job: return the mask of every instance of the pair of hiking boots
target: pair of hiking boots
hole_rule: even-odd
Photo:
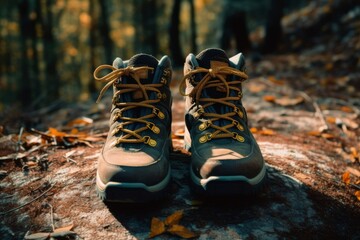
[[[101,65],[94,72],[95,79],[107,83],[100,93],[99,100],[108,88],[112,86],[114,91],[112,103],[109,134],[99,157],[96,181],[97,194],[105,201],[122,202],[140,202],[156,200],[167,194],[171,176],[169,157],[172,146],[171,133],[172,116],[171,112],[172,98],[169,86],[172,75],[171,61],[166,55],[159,60],[150,55],[138,54],[126,61],[116,57],[112,65]],[[192,187],[197,193],[211,196],[244,195],[255,193],[261,190],[266,177],[266,167],[258,145],[248,127],[246,112],[242,104],[242,82],[248,77],[245,73],[245,60],[241,53],[229,58],[223,50],[212,48],[203,51],[197,55],[189,54],[186,59],[184,67],[184,77],[180,85],[180,93],[185,96],[185,148],[191,152],[191,163],[190,172]],[[98,77],[100,70],[111,69],[110,73],[102,77]]]

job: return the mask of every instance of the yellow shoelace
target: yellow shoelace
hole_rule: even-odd
[[[118,138],[114,145],[117,145],[121,143],[143,143],[156,147],[157,141],[147,136],[142,137],[140,133],[148,129],[157,134],[160,133],[160,129],[153,123],[146,120],[154,117],[158,117],[163,120],[165,116],[158,108],[154,107],[155,104],[161,101],[162,94],[159,88],[163,86],[163,83],[153,84],[142,84],[140,80],[139,73],[145,70],[154,70],[153,68],[145,66],[141,67],[129,67],[117,69],[110,65],[102,65],[95,69],[94,74],[95,80],[107,83],[100,92],[97,102],[99,102],[106,91],[110,86],[114,85],[120,90],[114,93],[113,103],[119,110],[114,115],[113,121],[122,120],[122,122],[113,130],[112,134],[115,135],[121,131],[126,134]],[[133,109],[143,107],[152,109],[152,113],[138,118],[133,118],[122,116],[122,112]],[[141,91],[143,100],[138,102],[118,102],[118,96],[125,93],[138,92]],[[135,80],[136,83],[132,84],[125,84],[117,81],[123,76],[128,76]],[[136,122],[146,125],[133,131],[123,127]],[[102,77],[97,77],[98,73],[105,69],[109,69],[113,71]],[[157,93],[158,99],[149,99],[148,91],[153,91]]]
[[[190,96],[199,108],[195,114],[195,118],[203,117],[206,119],[203,123],[199,125],[199,130],[202,131],[210,127],[216,130],[212,133],[208,133],[200,137],[199,142],[204,143],[213,139],[222,138],[232,138],[240,142],[244,142],[245,140],[242,136],[235,132],[232,132],[228,129],[235,127],[242,132],[245,128],[237,121],[232,118],[237,115],[241,118],[244,118],[244,113],[234,104],[230,101],[236,101],[241,99],[242,97],[241,83],[249,77],[243,72],[237,69],[226,66],[210,69],[208,69],[199,67],[187,73],[183,78],[178,89],[183,96]],[[202,91],[208,88],[220,88],[226,92],[226,96],[221,98],[213,98],[209,97],[205,98],[201,97]],[[231,107],[233,111],[224,114],[214,113],[208,113],[203,110],[215,104],[222,104]],[[201,73],[205,74],[201,80],[197,83],[192,81],[191,78],[196,73]],[[231,122],[230,124],[223,126],[218,126],[213,123],[221,119],[225,119]],[[187,79],[194,87],[189,93],[185,93],[186,83]],[[226,80],[226,75],[233,75],[239,77],[239,78],[230,82]],[[230,90],[237,92],[239,96],[230,96]],[[201,102],[204,105],[199,106]]]

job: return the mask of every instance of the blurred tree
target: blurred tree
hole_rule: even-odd
[[[57,69],[57,46],[56,41],[53,34],[53,16],[51,11],[52,7],[55,2],[54,0],[42,1],[38,0],[39,11],[41,14],[40,16],[42,29],[44,50],[44,58],[46,66],[45,69],[45,73],[46,77],[45,82],[46,100],[51,101],[58,100],[60,95],[60,81]]]
[[[23,0],[19,3],[18,7],[20,18],[20,31],[21,35],[20,39],[21,47],[21,76],[18,87],[19,91],[18,91],[20,102],[25,106],[29,106],[32,102],[37,96],[40,89],[40,85],[39,80],[37,77],[39,72],[38,65],[38,58],[36,46],[37,42],[36,30],[36,26],[38,19],[38,15],[40,11],[36,12],[37,0],[27,1],[29,0]]]
[[[229,50],[235,47],[237,52],[246,52],[251,50],[251,44],[249,39],[249,35],[247,27],[246,15],[244,11],[239,9],[230,9],[230,7],[227,7],[227,10],[224,11],[224,17],[222,31],[221,43],[221,47],[225,50]],[[232,39],[236,40],[235,41],[235,46],[231,46]]]
[[[109,34],[110,34],[108,6],[108,1],[99,0],[100,10],[100,25],[99,23],[103,46],[105,54],[105,61],[109,63],[112,62],[113,58],[112,54],[113,50],[113,44]],[[94,3],[92,4],[90,3],[90,9]],[[90,16],[93,17],[93,15]]]
[[[155,55],[157,54],[158,50],[157,26],[157,1],[155,0],[143,0],[141,6],[141,14],[140,12],[141,20],[141,24],[143,36],[142,39],[142,51],[148,53]],[[137,14],[136,12],[133,14]]]
[[[183,64],[184,60],[180,42],[180,33],[179,29],[180,21],[180,16],[181,0],[174,0],[171,16],[170,22],[169,33],[169,45],[170,53],[175,67],[176,66],[180,66]]]
[[[195,18],[196,20],[195,11],[194,2],[193,0],[189,0],[190,10],[190,32],[191,30],[190,36],[190,40],[191,50],[194,54],[195,53],[198,51],[197,48],[196,37],[197,39],[196,23]]]
[[[263,50],[264,53],[272,53],[277,51],[281,41],[282,35],[282,31],[281,20],[283,16],[284,2],[284,0],[271,0],[271,2],[267,17],[267,19],[265,29],[265,36]]]

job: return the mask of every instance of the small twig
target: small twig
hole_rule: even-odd
[[[17,153],[20,149],[21,145],[21,138],[23,134],[24,129],[23,125],[20,129],[18,137],[18,140],[16,144],[16,151]]]
[[[51,204],[47,203],[47,204],[50,208],[50,219],[51,217],[50,221],[51,221],[52,232],[54,232],[55,228],[54,223],[53,210],[53,206]]]
[[[37,197],[26,203],[14,208],[9,210],[5,212],[0,212],[0,215],[4,215],[10,213],[26,206],[37,200],[43,196],[52,189],[55,185],[55,183],[48,188],[50,189],[48,189],[41,194]]]
[[[316,112],[315,111],[315,115],[319,117],[323,125],[321,128],[322,131],[330,129],[326,121],[323,113],[316,101],[311,98],[308,94],[302,91],[298,91],[298,92],[304,99],[312,104]]]

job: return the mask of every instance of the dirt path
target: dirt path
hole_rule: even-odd
[[[163,219],[178,210],[184,210],[183,225],[199,234],[200,239],[360,239],[360,202],[354,194],[359,185],[356,181],[360,179],[359,160],[350,149],[354,148],[359,150],[357,143],[359,134],[358,106],[350,95],[344,97],[341,103],[346,102],[349,109],[341,108],[334,99],[312,94],[310,98],[305,92],[306,88],[295,88],[292,80],[298,73],[294,70],[292,75],[274,77],[271,72],[265,77],[256,75],[273,62],[281,63],[273,68],[284,66],[283,57],[266,59],[257,64],[257,68],[250,66],[255,74],[251,80],[244,85],[244,104],[248,110],[252,130],[260,146],[268,166],[268,185],[262,194],[254,198],[218,199],[201,200],[192,195],[189,188],[189,157],[178,151],[173,153],[171,159],[173,179],[168,199],[158,203],[145,205],[127,205],[105,204],[98,199],[94,188],[97,156],[105,139],[92,143],[92,148],[84,145],[68,148],[53,146],[32,154],[47,154],[50,165],[47,171],[31,170],[27,175],[12,161],[1,161],[1,168],[4,175],[0,181],[0,200],[2,212],[29,202],[52,186],[49,192],[37,200],[13,212],[0,216],[0,239],[22,239],[26,232],[52,232],[50,204],[53,208],[53,219],[55,228],[72,225],[77,239],[144,239],[149,235],[151,219],[155,217]],[[176,83],[174,83],[173,132],[180,133],[184,125],[182,96],[177,95]],[[95,133],[107,131],[107,114],[98,118],[88,131]],[[347,186],[341,178],[345,172],[350,172],[351,184]],[[182,138],[174,135],[174,146],[179,150],[182,145]],[[164,234],[155,239],[178,239],[172,235]],[[71,160],[65,156],[72,150]],[[179,74],[175,74],[174,78],[179,80]],[[329,130],[321,132],[324,128]]]

